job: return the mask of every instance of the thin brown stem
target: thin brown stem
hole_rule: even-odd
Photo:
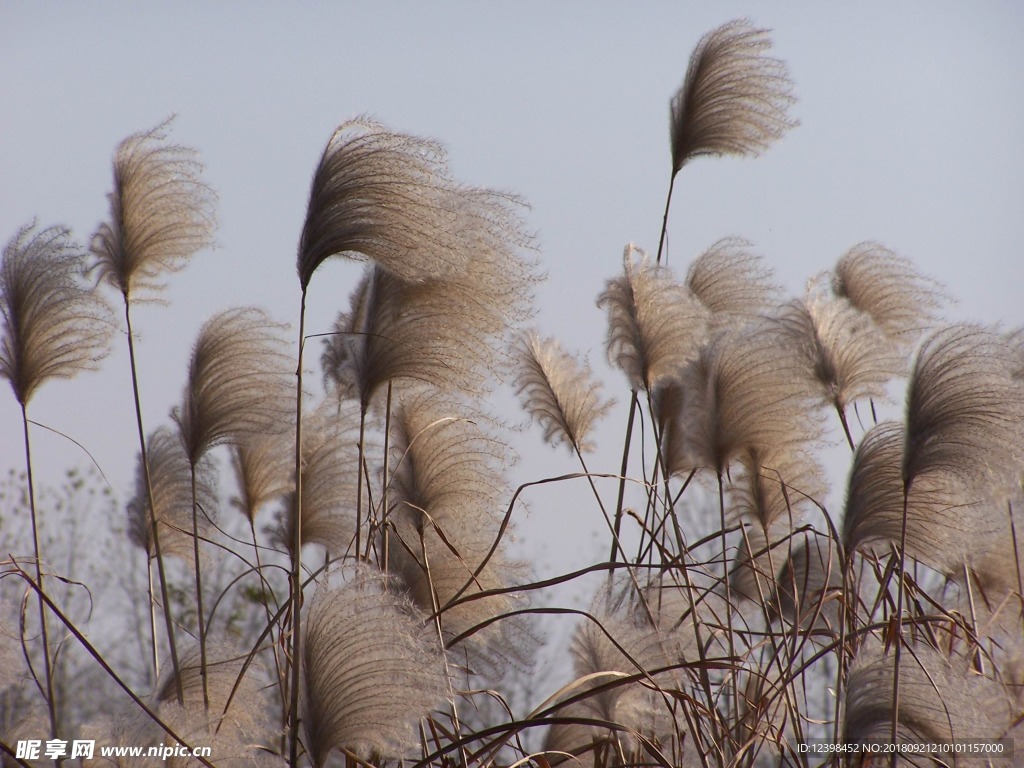
[[[304,327],[307,289],[303,286],[301,296],[296,375],[296,411],[294,524],[292,548],[291,579],[291,659],[289,680],[290,692],[288,719],[289,747],[289,768],[298,768],[299,738],[299,717],[298,713],[301,640],[301,627],[300,616],[302,600],[301,558],[302,536],[302,422]]]
[[[172,616],[162,553],[160,544],[158,525],[143,423],[133,334],[128,296],[125,293],[124,302],[131,375],[142,466],[146,489],[153,546],[153,551],[157,564],[165,624],[165,629],[167,634],[177,697],[179,705],[184,705],[184,698]],[[154,680],[159,678],[159,670],[154,668]]]
[[[39,541],[39,530],[35,497],[27,409],[25,403],[21,403],[26,469],[26,477],[34,551],[35,567],[35,581],[38,588],[37,594],[43,650],[47,705],[51,729],[51,738],[57,738],[59,728],[53,683],[53,662],[50,651],[45,607],[41,549]]]

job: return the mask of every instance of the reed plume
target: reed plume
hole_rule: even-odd
[[[686,411],[689,457],[683,465],[672,468],[680,472],[686,465],[709,468],[721,476],[725,475],[730,464],[744,455],[758,457],[757,464],[772,467],[768,457],[778,456],[780,451],[788,452],[804,450],[819,438],[820,426],[809,404],[809,391],[798,375],[798,363],[791,351],[779,345],[776,333],[770,326],[754,326],[719,334],[700,350],[698,357],[686,370],[683,383],[690,397]]]
[[[649,745],[656,744],[661,753],[673,756],[673,765],[699,765],[690,737],[682,743],[681,733],[691,736],[686,727],[686,716],[671,701],[692,697],[690,686],[679,671],[670,668],[683,661],[678,652],[677,638],[640,615],[635,600],[616,595],[613,587],[598,598],[591,610],[594,619],[587,618],[577,627],[571,647],[575,680],[568,696],[577,699],[554,710],[553,717],[589,720],[593,723],[553,723],[545,744],[546,751],[567,753],[579,757],[588,765],[601,765],[601,753],[626,755],[627,761],[655,757]],[[559,755],[552,754],[551,763],[563,762]],[[636,675],[636,681],[625,680]]]
[[[281,327],[272,323],[262,311],[251,308],[236,308],[223,311],[203,325],[193,349],[182,406],[171,411],[188,459],[193,468],[212,447],[235,440],[241,436],[282,430],[288,426],[290,384],[283,339],[279,335]],[[194,560],[200,651],[205,654],[205,621],[201,573],[198,500],[193,501]]]
[[[807,297],[784,304],[777,316],[783,337],[796,346],[805,364],[806,376],[814,385],[822,401],[836,410],[851,450],[855,445],[846,417],[846,408],[852,402],[863,398],[885,399],[887,386],[892,379],[905,373],[906,364],[905,357],[891,338],[877,326],[868,314],[857,309],[847,299],[827,297],[810,285]]]
[[[454,276],[465,270],[481,239],[524,241],[516,212],[517,203],[512,196],[461,186],[451,178],[443,148],[438,143],[395,132],[362,117],[341,124],[325,148],[312,183],[306,219],[300,242],[297,266],[301,286],[305,290],[315,270],[331,255],[372,261],[402,279],[411,281]]]
[[[290,433],[242,434],[231,446],[230,460],[237,487],[237,495],[231,497],[230,504],[245,516],[254,529],[257,513],[267,505],[283,497],[293,486]]]
[[[173,411],[172,416],[179,427],[182,441],[190,460],[195,462],[212,447],[238,439],[242,436],[284,430],[289,424],[291,386],[287,355],[283,352],[284,342],[280,335],[281,326],[274,323],[261,311],[253,308],[234,308],[220,313],[203,325],[194,346],[182,405]]]
[[[1011,722],[1006,694],[998,682],[971,672],[967,660],[955,655],[950,657],[924,645],[918,644],[909,647],[900,664],[901,690],[897,740],[906,743],[930,743],[960,740],[988,740],[1002,737]],[[880,653],[877,644],[870,644],[860,652],[850,672],[846,698],[845,741],[859,744],[871,740],[891,742],[890,725],[894,682],[893,663]],[[959,756],[956,765],[987,765],[986,759]]]
[[[397,378],[422,379],[439,378],[444,386],[474,381],[479,391],[485,380],[477,366],[492,372],[493,352],[490,346],[526,307],[531,267],[518,257],[517,249],[530,243],[519,220],[520,201],[509,195],[455,184],[448,172],[443,151],[438,144],[392,132],[368,120],[342,123],[326,146],[314,177],[296,261],[301,290],[296,397],[296,507],[302,507],[302,367],[307,289],[315,270],[333,254],[371,261],[375,276],[359,288],[374,295],[357,296],[355,314],[339,322],[339,333],[348,335],[351,346],[338,354],[344,372],[335,376],[344,389],[354,386],[364,414],[378,386]],[[300,646],[301,548],[301,512],[296,515],[292,570],[293,664],[297,666]],[[296,764],[298,743],[297,688],[292,687],[291,764]],[[357,491],[356,549],[360,549],[361,489]],[[414,346],[428,337],[434,343],[417,356]],[[422,283],[423,292],[414,299],[415,283]],[[431,326],[434,336],[424,335],[421,326]]]
[[[691,263],[684,283],[694,297],[709,311],[709,322],[713,331],[732,325],[755,321],[776,306],[779,288],[771,282],[773,272],[763,264],[763,259],[750,251],[751,244],[741,238],[729,237],[718,241]]]
[[[1017,353],[1002,334],[978,326],[960,325],[938,332],[926,340],[918,353],[908,392],[906,411],[907,432],[902,464],[902,479],[908,485],[925,473],[947,472],[976,487],[1016,485],[1024,449],[1024,383],[1017,376]]]
[[[731,513],[744,520],[755,522],[764,531],[785,520],[787,526],[801,518],[808,507],[812,507],[828,492],[823,469],[812,454],[798,448],[788,450],[767,449],[762,445],[746,449],[737,457],[743,471],[730,482],[728,489]],[[802,438],[808,441],[813,440],[813,434],[809,433]]]
[[[56,226],[36,232],[34,224],[20,230],[5,247],[0,272],[0,375],[8,381],[20,406],[22,419],[27,491],[32,529],[34,564],[44,661],[45,695],[49,711],[51,737],[57,738],[58,719],[53,682],[53,670],[44,601],[43,558],[40,544],[27,409],[32,396],[45,381],[51,378],[70,378],[84,370],[93,369],[106,354],[113,326],[110,307],[93,291],[88,289],[82,280],[83,256],[66,229]]]
[[[684,82],[671,101],[671,143],[673,172],[677,172],[688,162],[697,157],[726,155],[757,156],[795,124],[786,113],[794,100],[791,82],[784,62],[766,55],[771,45],[767,30],[753,28],[747,20],[740,19],[727,23],[707,34],[700,40],[692,54]]]
[[[165,287],[164,275],[183,269],[195,253],[211,245],[215,218],[214,209],[215,195],[200,177],[202,166],[195,151],[186,147],[167,144],[165,129],[171,124],[169,120],[150,130],[134,134],[119,143],[114,156],[114,190],[109,194],[110,220],[99,226],[92,239],[91,248],[100,277],[119,290],[127,300],[158,292]]]
[[[446,641],[514,607],[517,598],[511,593],[476,598],[478,592],[509,587],[520,569],[506,554],[507,535],[500,534],[499,522],[510,494],[502,468],[510,459],[509,450],[477,424],[457,414],[466,412],[457,405],[422,393],[406,398],[392,419],[392,477],[390,524],[394,529],[388,567],[406,588],[416,605],[428,614],[438,614],[441,631]],[[469,652],[475,671],[485,675],[499,675],[512,662],[522,662],[521,646],[526,641],[515,622],[505,621],[470,637],[459,650]]]
[[[531,267],[512,250],[494,243],[476,252],[463,273],[444,279],[407,282],[378,267],[370,267],[352,296],[350,312],[341,314],[322,356],[325,378],[344,396],[358,398],[365,408],[384,384],[396,381],[419,382],[449,391],[481,393],[487,389],[489,377],[501,375],[507,361],[497,350],[515,326],[527,318],[530,298]]]
[[[676,282],[667,268],[650,264],[643,253],[630,244],[624,251],[624,274],[608,281],[605,290],[598,299],[598,306],[607,310],[608,316],[607,352],[610,361],[625,373],[633,391],[651,391],[661,382],[671,377],[696,355],[706,329],[706,313],[685,288]],[[634,252],[639,253],[639,259],[634,259]]]
[[[117,146],[113,161],[114,189],[108,196],[110,211],[109,221],[100,224],[91,241],[90,249],[99,278],[118,290],[123,298],[138,439],[150,508],[156,506],[152,496],[131,314],[131,301],[159,292],[164,286],[163,276],[183,268],[197,252],[210,245],[215,224],[213,191],[200,178],[202,167],[194,150],[165,143],[167,121],[152,130],[131,135]],[[177,677],[179,670],[176,643],[158,530],[154,519],[152,537],[172,663]],[[153,653],[154,675],[159,675],[158,655],[154,644]]]
[[[517,390],[523,405],[544,430],[544,439],[551,444],[564,443],[582,453],[594,449],[588,437],[594,423],[606,413],[614,401],[603,400],[600,383],[594,380],[589,365],[581,362],[565,351],[554,338],[542,338],[534,332],[521,336],[517,345],[519,368]]]
[[[324,546],[332,559],[344,556],[352,548],[355,532],[353,514],[356,504],[357,474],[359,470],[357,457],[359,410],[351,406],[337,414],[329,414],[327,407],[315,414],[303,440],[301,545],[314,543]],[[293,476],[274,536],[277,543],[290,553],[295,542],[296,508]]]
[[[58,226],[37,230],[34,224],[21,229],[5,246],[0,283],[0,316],[3,322],[0,352],[0,376],[7,379],[19,404],[25,408],[42,383],[52,378],[70,378],[82,371],[95,369],[108,352],[110,338],[114,328],[111,308],[83,281],[84,257],[79,247],[71,240],[69,230]]]
[[[166,428],[159,428],[147,440],[150,484],[152,495],[148,492],[146,475],[140,456],[136,473],[136,491],[126,508],[128,519],[127,532],[130,540],[145,551],[148,561],[156,557],[153,531],[155,526],[159,533],[161,550],[164,555],[177,557],[191,564],[194,556],[194,541],[191,535],[193,502],[192,489],[192,466],[178,436]],[[214,469],[209,461],[203,460],[196,467],[196,503],[207,513],[199,518],[200,536],[206,536],[209,530],[209,520],[217,506]]]
[[[160,715],[171,724],[180,724],[182,734],[187,733],[204,744],[216,736],[217,758],[232,756],[226,747],[235,752],[245,751],[244,745],[249,744],[248,750],[262,737],[267,727],[265,687],[258,662],[242,672],[247,656],[246,652],[227,643],[211,643],[207,651],[209,657],[204,667],[199,647],[193,648],[183,655],[179,681],[185,697],[183,705],[176,702],[177,685],[168,674],[159,684],[155,697],[160,706]],[[204,708],[204,689],[210,705]]]
[[[921,333],[934,325],[939,311],[946,300],[938,283],[920,273],[909,260],[875,242],[864,242],[853,247],[838,260],[832,276],[832,289],[836,296],[846,299],[856,308],[870,316],[881,329],[898,344],[902,352],[908,353]]]
[[[966,488],[951,475],[937,472],[919,476],[907,492],[905,517],[904,512],[904,485],[901,473],[905,431],[902,424],[884,421],[867,432],[855,452],[847,489],[843,529],[844,547],[851,553],[858,551],[884,556],[904,538],[906,553],[935,569],[948,575],[956,573],[977,542],[980,532],[974,528],[979,521],[974,509],[976,505]]]
[[[322,766],[335,748],[359,756],[399,757],[408,753],[414,741],[417,723],[445,700],[447,685],[443,655],[429,625],[425,626],[408,603],[392,591],[382,576],[366,568],[356,568],[345,585],[319,591],[309,610],[302,655],[305,690],[305,713],[303,717],[307,750],[314,766]]]

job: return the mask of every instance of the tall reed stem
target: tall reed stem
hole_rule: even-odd
[[[46,696],[52,738],[57,738],[59,730],[56,702],[54,697],[52,660],[49,645],[45,603],[43,597],[44,591],[41,550],[39,539],[29,432],[26,403],[21,403],[27,481],[35,564],[35,580],[38,587],[37,596],[43,649]]]
[[[177,698],[179,705],[184,705],[184,698],[175,638],[174,626],[167,586],[164,564],[159,539],[158,523],[148,459],[140,398],[135,351],[128,296],[124,294],[125,315],[134,401],[140,449],[140,455],[146,489],[154,554],[156,559],[166,628],[171,658]],[[159,679],[159,669],[154,667],[154,678]],[[157,657],[154,650],[154,664]]]
[[[300,632],[301,628],[300,615],[302,600],[301,560],[302,532],[302,425],[304,328],[306,301],[306,289],[303,285],[301,297],[296,376],[296,427],[295,450],[295,504],[291,573],[291,612],[292,634],[289,684],[290,703],[288,716],[289,750],[289,768],[298,768],[298,741],[299,719],[298,715],[301,638]]]
[[[200,675],[202,680],[204,711],[209,711],[209,699],[207,675],[206,640],[206,630],[203,601],[203,596],[200,559],[200,539],[198,521],[198,505],[196,481],[196,465],[191,462],[192,527],[194,550],[194,568],[196,589],[197,611],[197,617],[200,651]]]

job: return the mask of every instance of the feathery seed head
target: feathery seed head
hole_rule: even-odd
[[[746,453],[761,457],[778,456],[780,452],[799,452],[820,440],[820,423],[810,403],[810,390],[799,374],[799,361],[792,350],[779,343],[777,330],[769,323],[720,333],[704,347],[685,373],[685,384],[689,397],[686,406],[686,435],[689,446],[689,467],[706,467],[724,477],[730,464]]]
[[[624,255],[624,274],[607,282],[605,290],[598,299],[598,306],[608,311],[607,353],[610,361],[625,373],[633,389],[651,391],[662,381],[676,374],[697,352],[706,331],[707,313],[685,288],[676,282],[668,268],[650,264],[645,254],[631,244],[626,247]],[[638,252],[640,259],[634,260],[633,253]]]
[[[909,384],[906,409],[907,433],[902,465],[903,480],[909,484],[925,473],[938,471],[952,473],[970,487],[987,488],[994,484],[1006,487],[1017,485],[1024,448],[1024,383],[1016,375],[1019,363],[1018,353],[1001,333],[978,326],[960,324],[936,333],[926,340],[918,352]]]
[[[561,442],[581,452],[593,449],[587,435],[593,424],[607,412],[614,401],[602,401],[601,384],[593,378],[589,365],[582,363],[565,351],[554,338],[541,338],[535,331],[520,337],[516,349],[519,365],[517,389],[523,405],[534,419],[543,427],[545,440],[553,444]]]
[[[325,405],[308,422],[304,430],[302,450],[302,491],[301,524],[302,544],[316,543],[324,546],[331,555],[338,557],[347,551],[355,536],[354,511],[356,507],[359,409],[350,405],[337,411]],[[294,547],[295,516],[294,465],[289,474],[289,487],[274,535],[275,542],[291,554]]]
[[[340,587],[320,590],[312,603],[304,627],[302,655],[306,710],[302,718],[313,765],[323,766],[331,750],[343,748],[364,756],[374,753],[389,757],[404,756],[415,739],[416,724],[442,702],[449,691],[444,659],[433,630],[404,598],[393,592],[384,576],[363,567],[351,572],[349,581]]]
[[[906,362],[896,345],[867,314],[858,310],[846,299],[825,296],[811,288],[804,300],[795,300],[780,308],[777,317],[782,336],[795,345],[806,365],[806,375],[815,385],[823,402],[842,410],[851,402],[864,398],[887,399],[886,387],[894,377],[905,374]]]
[[[314,176],[297,262],[300,284],[305,290],[318,266],[333,255],[372,261],[403,280],[412,281],[452,277],[463,272],[480,247],[500,242],[523,246],[528,240],[522,230],[517,211],[519,203],[513,196],[457,185],[449,173],[443,148],[438,143],[390,131],[373,121],[358,119],[342,123],[328,142]]]
[[[8,380],[19,403],[25,406],[39,387],[49,378],[69,378],[84,370],[96,369],[99,360],[106,356],[114,326],[111,309],[97,293],[86,285],[83,279],[83,254],[71,240],[69,231],[58,226],[36,231],[34,224],[20,230],[6,246],[0,271],[0,376]]]
[[[771,282],[773,272],[763,264],[763,258],[750,251],[751,244],[742,238],[728,237],[717,241],[691,264],[688,270],[685,285],[710,314],[710,323],[714,330],[741,323],[754,321],[777,304],[779,288]]]
[[[214,209],[215,195],[200,177],[202,168],[193,149],[164,143],[169,120],[149,131],[134,134],[120,143],[114,155],[114,190],[109,194],[110,220],[100,225],[92,239],[91,248],[101,278],[116,287],[127,298],[138,298],[139,292],[157,292],[163,287],[162,274],[181,270],[196,252],[211,245],[215,219]]]
[[[191,563],[194,557],[194,548],[191,533],[193,504],[191,484],[192,473],[189,460],[178,437],[165,427],[152,432],[147,442],[147,453],[161,554],[175,556]],[[127,506],[129,539],[144,550],[149,558],[155,557],[152,526],[153,513],[150,508],[144,470],[140,457],[137,470],[135,494]],[[196,467],[196,498],[199,506],[204,512],[198,519],[201,537],[205,534],[216,506],[215,475],[208,461],[200,461]]]
[[[846,299],[857,309],[869,315],[880,328],[897,343],[901,351],[906,354],[922,333],[934,324],[945,297],[938,283],[918,272],[911,262],[878,243],[864,242],[853,247],[837,262],[832,279],[832,288],[835,295]]]
[[[172,417],[179,427],[182,441],[191,462],[195,462],[213,446],[239,439],[243,435],[287,430],[293,407],[294,394],[289,368],[292,363],[285,351],[286,343],[281,335],[283,327],[274,323],[260,310],[252,308],[234,308],[219,313],[202,327],[193,350],[183,404],[172,412]]]
[[[694,157],[728,155],[757,156],[796,124],[786,113],[793,101],[791,82],[784,62],[766,55],[771,45],[767,30],[753,28],[748,21],[741,19],[727,23],[705,35],[692,53],[684,82],[671,101],[670,116],[670,132],[673,175]]]

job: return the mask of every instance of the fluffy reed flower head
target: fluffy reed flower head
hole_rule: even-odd
[[[483,417],[465,418],[465,406],[421,393],[406,396],[392,419],[393,512],[388,567],[407,589],[415,604],[428,614],[441,610],[439,622],[447,640],[515,607],[518,597],[510,592],[482,597],[478,593],[512,587],[522,568],[507,555],[508,529],[502,530],[502,519],[510,494],[503,467],[511,461],[510,450],[483,427]],[[468,653],[473,670],[488,677],[500,677],[510,666],[524,661],[523,650],[530,640],[524,626],[512,621],[503,621],[458,643],[459,653]]]
[[[191,563],[195,557],[192,535],[192,473],[189,460],[178,437],[165,427],[152,433],[147,442],[147,452],[155,513],[150,508],[144,470],[140,456],[137,470],[135,494],[127,506],[129,522],[128,535],[132,542],[144,549],[148,557],[155,557],[152,526],[152,517],[156,517],[161,552],[163,556],[173,555]],[[200,461],[196,467],[196,499],[204,514],[198,517],[201,537],[209,527],[209,520],[216,508],[215,474],[208,461]]]
[[[126,297],[137,297],[140,292],[157,292],[163,287],[162,276],[183,268],[195,253],[211,244],[215,220],[213,191],[199,178],[202,168],[193,149],[165,143],[168,120],[152,130],[131,135],[120,143],[114,155],[114,190],[109,194],[110,220],[100,225],[92,239],[91,248],[101,278],[113,285]]]
[[[740,19],[727,23],[705,35],[692,53],[684,82],[671,101],[670,130],[673,175],[695,157],[728,155],[757,156],[795,124],[786,113],[793,100],[791,82],[784,62],[766,55],[771,45],[767,30],[753,28],[747,20]]]
[[[301,457],[302,486],[301,528],[302,544],[316,543],[323,546],[335,557],[345,554],[354,539],[358,463],[359,411],[351,404],[336,411],[325,404],[310,418],[306,416]],[[291,554],[294,548],[294,535],[296,520],[294,469],[291,465],[289,488],[274,536],[277,543]],[[294,459],[294,451],[288,458]]]
[[[296,265],[303,290],[320,264],[333,255],[371,261],[408,282],[457,275],[465,270],[482,237],[522,244],[526,240],[521,231],[514,197],[461,186],[452,181],[443,149],[438,143],[391,131],[365,118],[342,123],[328,142],[314,176]]]
[[[608,316],[607,352],[610,361],[625,373],[633,389],[651,391],[662,381],[673,376],[697,353],[706,329],[707,313],[685,288],[676,282],[668,268],[650,264],[645,254],[630,243],[624,251],[624,274],[609,281],[598,300],[598,306],[606,309]],[[639,254],[640,259],[634,259],[634,252]]]
[[[900,661],[900,692],[897,740],[907,743],[926,743],[994,739],[1003,736],[1010,723],[1010,714],[1005,695],[998,682],[974,673],[965,659],[955,655],[951,657],[919,643],[909,648]],[[878,642],[868,645],[859,653],[849,674],[844,725],[844,741],[858,743],[870,740],[890,741],[892,715],[894,664],[891,656],[881,655]]]
[[[898,344],[902,351],[907,352],[923,332],[933,325],[945,299],[939,284],[919,272],[910,261],[878,243],[864,242],[853,247],[839,259],[833,272],[832,287],[836,295],[849,301],[854,307],[870,316],[879,327]]]
[[[1002,334],[979,326],[959,325],[935,333],[925,341],[918,353],[908,389],[906,412],[907,433],[902,465],[903,480],[909,484],[925,473],[938,471],[951,473],[970,486],[988,487],[992,482],[1011,487],[1019,482],[1020,463],[1024,455],[1024,382],[1017,377],[1018,353]]]
[[[806,365],[808,378],[815,383],[822,401],[842,411],[852,401],[868,397],[886,399],[886,386],[894,378],[905,373],[906,364],[895,343],[875,324],[867,313],[858,310],[846,299],[825,296],[811,286],[805,299],[793,301],[783,306],[778,314],[780,329],[785,337],[797,346]]]
[[[593,449],[588,434],[595,422],[603,416],[614,401],[602,401],[601,384],[593,378],[589,365],[582,363],[565,351],[554,338],[541,338],[535,331],[522,336],[517,345],[519,368],[517,387],[523,405],[534,419],[543,427],[545,440],[553,444],[562,443],[581,452]]]
[[[686,276],[685,285],[710,314],[709,320],[713,329],[755,321],[765,314],[777,303],[778,287],[771,282],[773,272],[763,264],[763,258],[751,251],[751,244],[742,238],[730,237],[718,241],[691,263]]]
[[[8,380],[19,403],[25,406],[40,386],[49,378],[69,378],[84,370],[94,369],[107,352],[111,334],[114,329],[110,307],[83,280],[83,254],[71,240],[69,231],[61,227],[52,227],[38,231],[31,225],[21,229],[6,246],[0,272],[0,376]]]
[[[487,389],[489,378],[502,376],[507,361],[502,351],[512,330],[529,316],[534,268],[507,243],[479,234],[478,247],[463,272],[443,278],[409,282],[378,266],[370,266],[351,299],[351,309],[339,317],[321,360],[326,381],[331,382],[342,396],[358,398],[365,407],[383,383],[402,379],[424,383],[442,390],[480,394]]]
[[[254,525],[257,514],[261,508],[286,494],[294,485],[294,449],[290,439],[293,432],[250,434],[241,436],[231,447],[231,464],[239,495],[231,497],[230,505],[237,509]]]
[[[293,393],[289,372],[290,359],[284,351],[285,343],[280,334],[283,327],[272,322],[262,311],[251,308],[233,308],[220,313],[203,325],[194,347],[182,406],[173,410],[172,417],[179,426],[182,442],[191,461],[195,462],[212,446],[234,440],[243,435],[287,429]]]
[[[701,349],[699,356],[686,370],[685,383],[689,397],[686,410],[689,466],[709,468],[722,477],[726,474],[729,464],[745,454],[757,457],[769,468],[781,454],[803,451],[820,438],[820,425],[809,400],[809,389],[798,373],[798,362],[792,351],[779,344],[777,332],[770,324],[722,332]],[[672,471],[681,471],[684,466],[672,466]]]
[[[442,702],[448,692],[444,660],[433,627],[417,615],[409,603],[390,589],[385,578],[367,568],[358,568],[343,586],[319,591],[304,622],[303,677],[306,694],[303,719],[312,764],[322,766],[333,749],[345,749],[362,756],[377,754],[387,757],[403,756],[415,741],[416,724]]]

